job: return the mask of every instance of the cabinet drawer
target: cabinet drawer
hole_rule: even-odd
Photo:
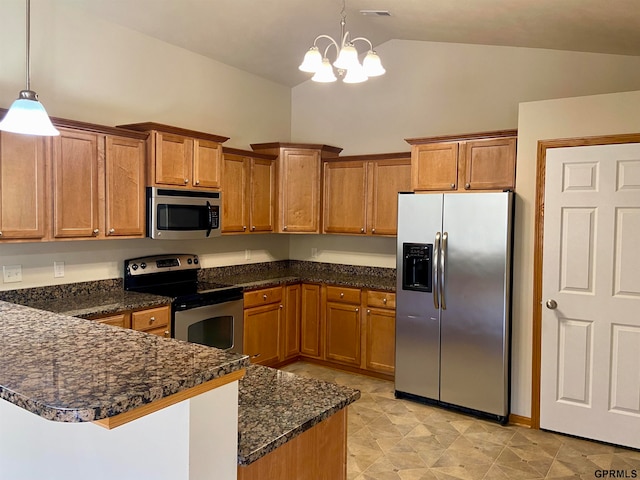
[[[395,309],[396,303],[395,293],[390,292],[378,291],[367,291],[367,305],[371,307],[387,308],[391,309]]]
[[[345,287],[331,286],[326,286],[327,301],[355,304],[360,304],[361,300],[360,301],[361,290],[356,288]]]
[[[279,286],[279,287],[268,288],[264,289],[247,292],[244,293],[244,309],[262,305],[265,305],[278,302],[282,302],[282,292],[283,288]]]
[[[100,317],[96,319],[97,322],[123,328],[129,328],[129,321],[128,314],[123,313],[121,314],[117,314],[106,317]]]
[[[170,310],[168,306],[161,307],[135,312],[132,313],[132,329],[143,331],[150,330],[154,330],[162,328],[164,332],[169,322]]]

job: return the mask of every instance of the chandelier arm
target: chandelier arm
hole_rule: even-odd
[[[317,46],[317,41],[322,38],[328,39],[330,43],[329,44],[325,49],[324,53],[323,58],[326,58],[329,48],[333,45],[336,49],[336,55],[338,54],[340,49],[337,43],[331,36],[322,34],[322,35],[317,36],[315,40],[314,41],[314,46],[318,47]]]
[[[373,50],[373,46],[371,42],[367,38],[363,37],[356,37],[358,38],[354,38],[351,42],[352,44],[356,42],[357,41],[363,41],[369,44],[370,50]]]

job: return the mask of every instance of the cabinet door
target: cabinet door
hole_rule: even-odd
[[[241,156],[230,154],[225,154],[223,161],[222,194],[222,233],[239,233],[247,231],[248,219],[248,207],[247,203],[248,195],[248,179],[249,169],[248,164],[249,160]]]
[[[299,355],[300,351],[300,323],[301,301],[301,284],[289,285],[285,287],[285,309],[283,323],[283,351],[281,356],[281,360],[287,359]]]
[[[153,132],[155,148],[155,183],[160,185],[187,186],[191,185],[192,162],[193,156],[193,140],[185,137],[158,132]]]
[[[395,357],[395,311],[391,309],[372,308],[368,308],[366,318],[366,331],[365,336],[366,340],[365,369],[383,373],[394,373]]]
[[[45,157],[47,150],[45,137],[0,132],[0,239],[40,239],[45,237],[46,233],[45,223],[46,193],[45,186],[46,178],[45,171],[47,162]]]
[[[398,192],[406,192],[411,190],[411,159],[402,160],[378,161],[368,163],[368,195],[369,201],[367,210],[368,214],[368,232],[373,235],[397,235],[397,198]]]
[[[131,325],[134,330],[143,331],[147,333],[153,334],[161,336],[170,337],[169,327],[171,314],[170,306],[164,306],[155,308],[132,312],[131,316]]]
[[[113,236],[145,237],[145,145],[142,140],[120,137],[108,136],[106,140],[105,153],[105,166],[106,204],[105,217],[106,235]]]
[[[99,230],[99,199],[98,168],[99,150],[103,149],[104,137],[96,134],[59,128],[61,135],[53,138],[53,215],[54,237],[59,238],[84,238],[105,234]]]
[[[461,173],[465,176],[459,180],[466,190],[496,190],[513,189],[515,185],[516,139],[512,137],[494,139],[469,141],[462,144],[461,161]]]
[[[212,188],[217,189],[221,187],[221,174],[222,148],[220,144],[215,142],[197,139],[194,140],[193,167],[193,186],[200,188]]]
[[[280,157],[278,221],[278,231],[293,233],[319,233],[321,192],[320,188],[321,178],[321,163],[319,151],[307,150],[283,149]]]
[[[283,305],[278,303],[246,309],[244,312],[244,338],[243,345],[245,354],[251,357],[251,362],[263,365],[270,365],[278,363],[281,349],[281,318]]]
[[[122,328],[130,328],[130,320],[129,313],[120,313],[122,314],[117,314],[105,317],[97,318],[96,322],[105,324]]]
[[[320,285],[312,284],[303,284],[301,288],[302,289],[301,308],[301,336],[300,353],[303,355],[318,358],[322,357],[321,340],[322,336],[321,329],[321,308]]]
[[[274,229],[274,213],[273,202],[275,195],[275,164],[272,160],[267,160],[252,158],[250,161],[250,196],[249,200],[250,212],[250,228],[251,232],[272,232]]]
[[[367,202],[366,187],[366,163],[362,161],[346,161],[342,162],[324,162],[324,211],[323,233],[341,233],[362,234],[366,233],[366,206]]]
[[[456,190],[458,174],[458,142],[450,142],[448,143],[438,143],[418,145],[412,146],[412,186],[414,191],[427,190]]]
[[[326,359],[342,363],[359,367],[361,359],[361,331],[360,310],[358,306],[331,302],[327,302],[325,312],[326,338]]]

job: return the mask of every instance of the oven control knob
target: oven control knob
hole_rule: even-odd
[[[198,258],[196,258],[198,257],[194,258],[193,263],[197,265],[199,262]]]
[[[141,270],[142,269],[145,269],[147,266],[148,265],[144,262],[143,261],[140,265]]]
[[[193,262],[193,261],[190,257],[188,260],[187,258],[187,262],[190,266]]]
[[[134,264],[131,265],[131,267],[134,271],[138,269],[138,265],[134,263]]]

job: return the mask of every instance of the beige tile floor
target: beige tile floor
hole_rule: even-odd
[[[352,480],[385,480],[389,479],[414,480],[494,480],[587,479],[602,478],[601,470],[616,470],[619,478],[640,478],[640,452],[537,430],[514,426],[503,427],[495,423],[406,400],[395,399],[392,382],[344,372],[303,362],[299,362],[283,368],[288,371],[345,385],[361,390],[361,399],[349,406],[347,479]]]

